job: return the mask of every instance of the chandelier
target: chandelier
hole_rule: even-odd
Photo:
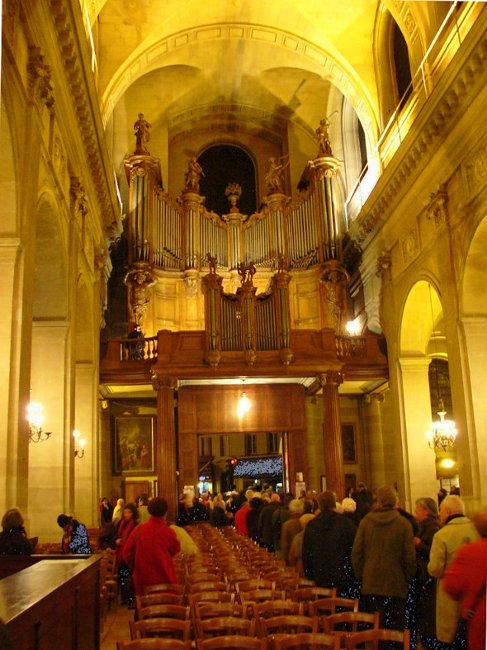
[[[27,419],[29,423],[29,442],[37,443],[46,440],[50,437],[52,432],[47,432],[42,429],[42,425],[44,420],[43,409],[42,404],[35,402],[29,402],[27,409]]]
[[[454,446],[457,434],[457,430],[454,421],[452,420],[445,419],[446,413],[444,409],[442,398],[439,398],[439,408],[438,412],[439,420],[433,421],[431,429],[426,435],[429,447],[435,451],[440,450],[444,452],[451,450]]]
[[[438,360],[439,356],[437,348],[437,336],[435,332],[432,333],[435,349],[435,355],[436,360],[434,368],[436,385],[438,410],[437,413],[439,419],[432,422],[431,428],[426,434],[429,447],[436,452],[447,452],[452,450],[455,444],[457,431],[454,420],[445,419],[446,411],[441,393],[441,387],[438,372]],[[429,293],[432,328],[434,323],[433,305],[431,291],[431,285],[429,285]]]

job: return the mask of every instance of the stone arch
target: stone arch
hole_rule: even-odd
[[[164,60],[177,50],[183,53],[182,59],[191,61],[191,50],[199,42],[206,47],[213,41],[233,40],[250,41],[256,47],[271,47],[275,50],[272,59],[278,63],[280,53],[289,54],[290,49],[296,56],[296,60],[304,70],[317,73],[331,82],[349,100],[361,121],[368,141],[375,145],[377,138],[377,120],[373,99],[357,73],[353,69],[318,45],[296,35],[270,26],[233,23],[222,25],[203,25],[171,34],[137,52],[125,62],[111,79],[102,97],[102,115],[105,126],[115,107],[125,92],[139,77],[164,65]]]
[[[418,280],[408,289],[403,302],[400,323],[398,330],[397,385],[400,418],[402,461],[406,489],[411,505],[418,498],[425,496],[435,497],[437,490],[435,463],[435,454],[429,450],[425,436],[431,425],[430,389],[428,371],[431,358],[428,353],[431,336],[441,321],[443,309],[436,283],[432,278]]]
[[[433,333],[441,322],[443,315],[443,310],[439,294],[433,281],[418,280],[410,289],[405,299],[402,312],[401,325],[399,329],[399,345],[400,355],[427,355],[429,350],[429,344]]]
[[[477,503],[484,503],[487,497],[487,489],[484,478],[487,471],[487,433],[485,425],[487,414],[487,402],[485,398],[485,388],[487,381],[487,338],[485,334],[487,323],[487,272],[485,268],[485,252],[487,245],[487,217],[480,222],[471,240],[466,257],[460,289],[460,320],[462,355],[462,367],[466,414],[466,423],[468,438],[464,443],[465,471],[471,472],[472,494]]]

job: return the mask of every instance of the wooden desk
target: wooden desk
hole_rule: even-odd
[[[66,650],[98,650],[100,642],[99,617],[99,556],[90,556],[79,559],[72,555],[61,559],[42,560],[25,569],[0,580],[0,617],[4,622],[16,650]]]

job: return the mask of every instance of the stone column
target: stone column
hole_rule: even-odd
[[[362,408],[364,427],[366,431],[366,448],[367,480],[370,485],[380,486],[386,483],[385,466],[385,455],[383,435],[382,413],[381,408],[384,401],[384,394],[369,394],[364,396],[362,403]]]
[[[338,387],[343,381],[341,373],[334,371],[330,371],[320,376],[319,380],[323,388],[323,411],[324,415],[323,430],[323,444],[327,489],[333,491],[336,495],[337,499],[340,500],[344,497],[345,483],[344,478],[343,455]]]
[[[155,447],[156,468],[158,480],[158,494],[166,499],[168,503],[168,519],[176,520],[178,499],[177,488],[177,466],[176,443],[175,410],[175,388],[176,384],[173,378],[153,375],[153,384],[157,394],[157,421]]]
[[[399,358],[399,363],[402,381],[402,423],[403,434],[402,438],[405,478],[405,483],[410,491],[407,506],[412,508],[416,500],[421,497],[430,497],[435,498],[438,490],[438,483],[436,478],[435,457],[434,451],[429,449],[425,434],[431,427],[432,418],[431,414],[430,391],[428,376],[429,358],[424,356],[418,357],[405,357]]]

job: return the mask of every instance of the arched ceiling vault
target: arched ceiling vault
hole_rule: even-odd
[[[159,114],[150,116],[152,123],[160,121],[164,113],[178,113],[192,106],[202,106],[223,101],[258,107],[267,112],[274,112],[276,102],[291,107],[297,120],[314,129],[327,108],[326,98],[331,87],[336,88],[352,105],[361,121],[370,143],[376,142],[378,118],[372,47],[372,42],[377,4],[368,0],[340,3],[324,0],[303,3],[292,0],[214,0],[210,3],[152,0],[108,0],[98,3],[97,39],[99,46],[98,81],[105,125],[115,109],[140,79],[147,81],[152,73],[177,66],[195,71],[192,79],[184,74],[178,81],[179,102],[173,109],[172,103],[174,89],[154,83],[152,95],[158,95]],[[151,100],[150,84],[145,83],[146,96],[137,95],[141,111],[146,99]],[[309,108],[309,95],[315,104],[323,99],[319,112]],[[199,75],[199,83],[195,84],[194,77]]]

